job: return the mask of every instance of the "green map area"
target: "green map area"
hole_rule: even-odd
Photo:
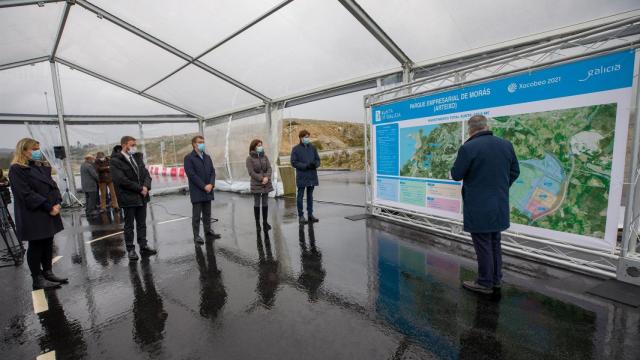
[[[456,155],[462,141],[461,122],[438,124],[407,128],[402,128],[400,135],[401,156],[400,158],[401,164],[400,175],[410,177],[441,179],[449,179],[449,172],[455,160]]]
[[[616,114],[616,104],[606,104],[559,110],[500,117],[496,117],[491,125],[495,135],[510,140],[513,144],[520,163],[521,175],[510,191],[511,221],[515,223],[599,238],[604,238],[611,172]]]

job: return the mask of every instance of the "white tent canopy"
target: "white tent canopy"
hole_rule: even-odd
[[[287,1],[261,0],[182,1],[168,0],[99,0],[39,1],[3,0],[0,4],[0,114],[56,114],[51,68],[58,68],[64,115],[186,115],[204,119],[277,101],[283,101],[348,84],[426,65],[447,58],[453,58],[564,31],[637,15],[640,4],[637,0],[565,0],[561,1],[463,0],[444,2],[433,0],[291,0]],[[56,67],[50,67],[46,61],[56,62]]]

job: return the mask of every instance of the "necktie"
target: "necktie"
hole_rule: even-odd
[[[139,174],[137,165],[132,156],[130,154],[129,159],[131,164],[139,180]]]

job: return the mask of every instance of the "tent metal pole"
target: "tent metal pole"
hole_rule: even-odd
[[[629,254],[636,254],[637,239],[632,239],[633,233],[631,228],[636,221],[634,221],[634,202],[636,194],[636,190],[637,184],[640,179],[638,176],[639,171],[638,166],[640,146],[640,89],[636,77],[635,86],[636,95],[634,107],[635,115],[635,130],[633,140],[631,168],[630,171],[630,180],[628,196],[626,206],[623,232],[621,248],[621,257],[625,257]],[[636,51],[636,57],[640,52]],[[636,72],[640,71],[636,67]]]
[[[0,65],[0,70],[5,70],[23,66],[28,65],[34,64],[42,62],[47,61],[49,60],[49,56],[44,56],[40,57],[30,59]]]
[[[267,128],[270,132],[272,126],[272,122],[271,113],[272,106],[270,102],[265,102],[265,118],[267,126]]]
[[[366,97],[363,97],[364,117],[363,125],[364,149],[364,159],[365,193],[365,214],[372,214],[371,206],[370,191],[371,182],[376,180],[371,177],[369,155],[370,157],[368,130],[373,127],[369,125],[369,118],[368,114],[371,110],[371,108],[366,106]]]
[[[369,15],[368,13],[357,4],[355,0],[338,0],[352,15],[355,18],[369,31],[374,38],[379,41],[395,59],[403,66],[412,66],[413,62],[406,54],[382,29]]]
[[[4,1],[0,1],[0,8],[11,7],[22,6],[33,5],[44,6],[45,3],[54,3],[63,1],[65,0],[2,0]]]
[[[70,159],[71,154],[66,126],[64,119],[64,111],[62,95],[57,64],[54,62],[50,62],[51,71],[56,105],[58,120],[60,135],[66,154],[67,155],[64,161],[67,178],[67,183],[72,194],[77,193],[74,175],[72,171]]]
[[[49,61],[51,61],[55,58],[57,51],[59,45],[61,40],[71,7],[75,3],[71,1],[67,1],[64,10],[62,18],[57,32],[56,39],[49,58]]]
[[[204,137],[204,122],[203,118],[199,117],[198,120],[198,122],[199,134]]]
[[[146,144],[143,130],[143,126],[142,122],[139,121],[138,124],[139,132],[139,136],[141,141],[143,157],[146,164],[148,164],[148,160],[146,150]]]

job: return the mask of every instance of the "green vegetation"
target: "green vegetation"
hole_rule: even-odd
[[[412,134],[415,141],[420,144],[411,158],[403,164],[399,174],[404,176],[439,179],[448,179],[450,170],[455,160],[458,148],[460,147],[462,139],[460,122],[455,122],[436,125],[434,129],[425,135],[420,131]]]
[[[565,177],[561,194],[564,198],[556,210],[534,220],[526,213],[512,205],[511,220],[516,223],[600,238],[604,237],[613,154],[613,145],[616,114],[616,104],[607,104],[560,110],[500,117],[496,117],[492,127],[495,134],[511,141],[520,161],[542,159],[549,153],[560,162]]]

